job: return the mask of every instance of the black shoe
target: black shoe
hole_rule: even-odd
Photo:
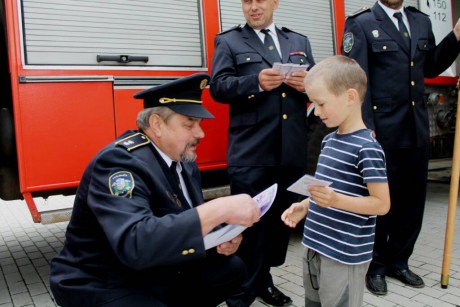
[[[292,302],[291,298],[282,293],[281,291],[274,286],[269,286],[261,292],[258,293],[258,296],[261,297],[264,302],[273,306],[287,306],[291,304]]]
[[[248,307],[254,302],[256,298],[255,294],[249,294],[245,292],[241,292],[241,293],[232,296],[226,299],[226,303],[228,307]]]
[[[245,304],[233,303],[233,302],[231,303],[227,301],[226,302],[227,307],[249,307],[250,305]]]
[[[366,276],[365,280],[367,289],[372,293],[376,295],[386,295],[387,293],[387,284],[384,275],[366,275]]]
[[[406,285],[417,288],[423,288],[425,285],[423,279],[419,276],[408,269],[404,269],[400,270],[389,270],[389,271],[387,275],[391,277],[395,278],[399,280]]]

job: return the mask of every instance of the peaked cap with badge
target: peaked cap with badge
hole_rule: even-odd
[[[144,108],[164,106],[169,108],[175,112],[185,116],[188,116],[198,118],[215,118],[202,104],[201,95],[203,90],[208,84],[210,77],[208,74],[202,73],[198,73],[189,76],[177,79],[168,83],[153,87],[134,94],[134,98],[144,100]]]

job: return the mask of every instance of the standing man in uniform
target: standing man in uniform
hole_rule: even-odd
[[[201,104],[201,93],[210,78],[207,74],[196,74],[137,93],[134,98],[143,99],[145,109],[140,112],[137,119],[138,131],[128,131],[99,152],[90,163],[84,173],[76,195],[71,219],[67,228],[65,244],[60,254],[51,261],[50,285],[57,303],[61,306],[109,306],[113,307],[132,306],[216,306],[232,293],[239,292],[246,271],[243,261],[233,254],[241,243],[241,235],[212,249],[205,250],[203,237],[217,226],[223,223],[250,226],[258,220],[260,212],[256,203],[247,195],[238,195],[220,198],[204,203],[200,185],[200,176],[195,160],[197,147],[204,135],[200,125],[202,118],[214,118]]]
[[[287,187],[305,173],[307,160],[307,127],[306,106],[307,100],[303,81],[307,70],[297,72],[290,76],[285,76],[272,68],[274,62],[303,64],[306,68],[315,64],[308,38],[285,28],[280,29],[273,23],[273,15],[279,4],[279,0],[242,0],[242,8],[247,24],[243,27],[236,27],[216,36],[212,67],[211,86],[211,95],[218,102],[228,104],[230,119],[228,134],[227,162],[232,194],[247,193],[254,196],[274,183],[278,183],[278,194],[271,208],[256,226],[244,232],[244,239],[238,253],[247,265],[249,274],[244,284],[245,291],[239,295],[226,300],[229,306],[249,306],[258,295],[267,303],[276,306],[283,306],[291,304],[291,299],[274,286],[269,267],[282,265],[285,261],[290,231],[280,219],[282,212],[293,202],[297,201],[297,196],[293,193],[285,191]]]
[[[429,152],[429,123],[424,88],[424,77],[430,78],[435,77],[449,67],[456,58],[460,50],[460,21],[457,22],[453,30],[436,46],[429,17],[415,8],[403,6],[403,0],[379,0],[371,9],[365,8],[346,19],[341,53],[356,60],[366,72],[368,77],[368,89],[363,107],[363,116],[367,127],[373,130],[385,153],[391,200],[391,208],[388,215],[378,216],[373,258],[366,277],[366,285],[369,291],[377,295],[384,295],[388,292],[385,276],[393,277],[410,286],[419,288],[425,286],[422,278],[409,269],[408,262],[421,229],[426,195]]]

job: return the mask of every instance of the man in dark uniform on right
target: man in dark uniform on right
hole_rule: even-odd
[[[428,16],[412,7],[403,7],[403,0],[380,0],[371,8],[365,8],[348,17],[346,21],[342,46],[342,53],[356,60],[366,72],[368,77],[368,89],[363,107],[363,117],[367,126],[374,131],[385,152],[391,200],[391,207],[389,215],[378,217],[375,239],[373,258],[366,277],[366,285],[369,291],[377,295],[387,295],[387,287],[385,276],[395,277],[408,286],[420,288],[424,286],[423,279],[409,269],[408,262],[421,229],[426,195],[429,149],[429,123],[424,91],[424,77],[431,78],[437,76],[451,65],[460,51],[460,19],[452,30],[437,46],[432,30],[431,22]]]

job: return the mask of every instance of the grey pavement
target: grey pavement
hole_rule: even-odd
[[[24,201],[0,201],[0,307],[13,306],[56,306],[50,293],[48,282],[50,260],[61,249],[67,222],[63,222],[45,225],[33,223],[30,214]],[[405,286],[395,279],[387,278],[389,293],[385,296],[375,296],[365,291],[364,306],[389,307],[393,306],[414,307],[423,306],[450,307],[460,306],[460,234],[458,230],[460,226],[459,210],[457,206],[455,235],[451,257],[450,279],[447,289],[442,289],[440,285],[440,276],[443,259],[445,230],[449,193],[449,183],[430,182],[423,227],[410,263],[412,270],[421,275],[426,283],[425,288],[417,289]],[[293,299],[293,306],[304,306],[301,262],[302,248],[299,234],[293,234],[285,264],[272,270],[276,285]],[[262,307],[266,305],[257,300],[251,307]],[[69,201],[69,197],[60,197],[60,201]]]

